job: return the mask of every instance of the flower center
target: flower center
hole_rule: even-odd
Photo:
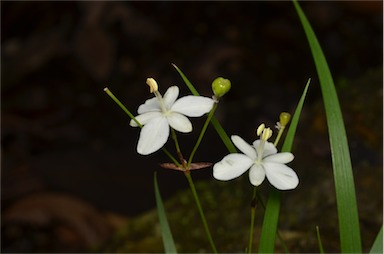
[[[156,97],[158,99],[161,110],[164,114],[167,114],[169,111],[166,106],[164,102],[164,100],[161,94],[159,93],[161,92],[155,91],[154,94]]]
[[[265,143],[272,135],[272,130],[269,128],[265,128],[265,126],[266,125],[262,124],[258,127],[257,131],[257,135],[260,136],[260,142],[258,147],[256,148],[258,157],[257,156],[257,161],[254,163],[261,164],[263,158],[263,154],[265,145]]]

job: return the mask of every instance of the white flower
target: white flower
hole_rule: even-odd
[[[252,185],[257,186],[263,182],[266,176],[270,183],[279,190],[287,190],[296,188],[299,182],[299,180],[295,172],[290,168],[284,164],[291,162],[294,158],[293,154],[288,152],[277,153],[276,147],[271,143],[266,141],[272,133],[269,134],[264,131],[261,136],[261,139],[255,141],[252,146],[250,145],[239,136],[233,135],[231,138],[236,147],[245,154],[237,153],[233,153],[226,156],[219,162],[214,165],[213,170],[213,176],[218,180],[227,181],[238,177],[244,173],[249,169],[249,178]]]
[[[177,100],[179,93],[179,89],[177,86],[173,86],[168,89],[164,95],[164,97],[159,93],[157,84],[155,80],[151,78],[147,78],[147,83],[150,87],[151,91],[155,94],[154,98],[149,99],[143,104],[139,106],[138,111],[139,115],[135,117],[141,125],[143,125],[140,135],[137,147],[137,151],[139,154],[146,155],[150,154],[160,149],[167,142],[169,135],[170,127],[180,132],[187,133],[192,131],[192,125],[190,121],[186,116],[193,117],[198,117],[208,112],[212,109],[214,102],[211,98],[199,96],[186,96]],[[138,124],[134,120],[130,120],[130,125],[137,128]]]

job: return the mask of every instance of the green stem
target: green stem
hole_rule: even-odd
[[[183,168],[186,169],[186,163],[184,158],[181,152],[181,151],[178,141],[176,133],[174,129],[172,127],[171,129],[171,134],[173,141],[174,139],[175,146],[177,153],[178,156],[180,161]]]
[[[182,167],[182,166],[170,153],[167,149],[163,148],[162,149],[162,150],[173,162],[177,167]]]
[[[214,253],[218,253],[212,237],[210,231],[209,227],[204,214],[198,195],[196,191],[194,183],[190,173],[190,171],[185,171],[184,173],[187,179],[191,190],[195,200],[198,210],[204,226],[207,236],[211,246],[212,250]]]
[[[200,144],[208,126],[212,118],[217,107],[218,103],[214,103],[213,107],[209,113],[207,118],[204,124],[199,136],[195,145],[192,151],[188,160],[187,167],[189,167],[192,162],[194,156]]]
[[[250,227],[249,240],[248,249],[248,253],[252,253],[253,238],[254,230],[254,225],[256,209],[257,191],[257,187],[254,187],[254,189],[251,204],[251,220]]]
[[[284,132],[285,127],[283,125],[279,130],[279,131],[274,143],[274,146],[277,147],[277,145],[281,137],[283,132]]]
[[[106,87],[104,90],[107,94],[108,95],[113,99],[117,105],[121,107],[120,108],[124,110],[127,115],[133,120],[134,120],[139,127],[142,128],[143,126],[134,116],[122,103],[118,100],[110,90]]]

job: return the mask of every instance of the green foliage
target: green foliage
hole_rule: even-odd
[[[383,228],[381,228],[376,238],[374,243],[371,248],[370,252],[371,254],[376,253],[383,253]]]
[[[160,225],[161,230],[162,234],[164,249],[165,249],[165,253],[177,253],[176,247],[174,241],[168,222],[164,207],[160,193],[158,186],[156,173],[155,171],[154,178],[155,196]]]
[[[347,138],[342,115],[337,95],[332,76],[329,69],[327,62],[316,36],[298,3],[294,0],[293,2],[302,24],[308,40],[314,60],[318,74],[324,103],[329,134],[334,176],[339,223],[341,251],[345,253],[361,253],[361,242],[358,213],[354,183],[352,168]]]
[[[319,252],[322,254],[324,253],[324,251],[321,238],[320,233],[319,227],[317,225],[316,227],[316,231],[318,243],[319,248]]]
[[[262,253],[274,253],[275,239],[276,234],[280,208],[280,190],[272,189],[267,202],[262,228],[261,237],[260,235],[259,252]],[[310,82],[309,79],[304,90],[294,114],[282,148],[282,152],[290,152],[291,150],[298,123]]]

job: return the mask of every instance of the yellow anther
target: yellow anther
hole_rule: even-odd
[[[156,79],[151,78],[147,78],[146,83],[150,88],[150,92],[153,93],[157,91],[158,91],[158,86],[156,81],[154,80]]]
[[[265,128],[265,124],[264,123],[260,125],[257,129],[257,136],[260,136],[263,132],[263,131]]]
[[[272,135],[273,131],[269,128],[265,128],[262,133],[261,139],[265,141],[267,141]]]

